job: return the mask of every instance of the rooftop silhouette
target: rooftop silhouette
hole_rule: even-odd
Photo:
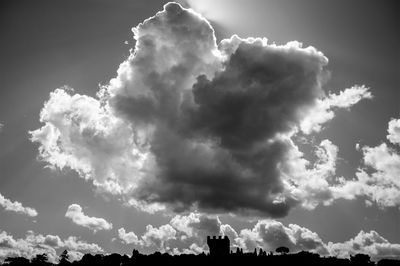
[[[212,256],[226,256],[230,254],[230,241],[228,237],[226,236],[223,237],[221,236],[218,237],[214,236],[212,238],[209,236],[207,236],[207,244],[209,248],[210,254]]]

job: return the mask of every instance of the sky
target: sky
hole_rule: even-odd
[[[207,252],[206,235],[228,235],[233,248],[275,250],[277,246],[287,245],[292,251],[307,250],[326,256],[346,257],[359,252],[368,254],[377,259],[385,257],[400,258],[400,98],[399,3],[395,1],[326,1],[308,0],[300,1],[188,0],[170,4],[166,1],[118,0],[43,0],[35,1],[1,1],[0,14],[1,52],[0,99],[0,260],[8,256],[31,257],[46,251],[54,262],[64,249],[69,250],[72,259],[78,259],[85,253],[131,253],[133,247],[144,253],[159,251],[175,254]]]

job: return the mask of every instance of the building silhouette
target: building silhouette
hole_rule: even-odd
[[[207,236],[207,244],[209,248],[211,257],[212,256],[228,256],[230,253],[230,241],[228,237],[226,236],[223,237],[221,236],[218,237],[214,236],[212,238],[209,236]]]

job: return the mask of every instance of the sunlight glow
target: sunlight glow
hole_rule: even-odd
[[[226,0],[220,0],[216,1],[210,0],[204,0],[200,1],[192,0],[182,0],[181,3],[186,4],[191,8],[209,20],[215,23],[221,24],[226,26],[230,21],[234,20],[234,15],[238,10],[236,5],[232,5],[232,1]]]

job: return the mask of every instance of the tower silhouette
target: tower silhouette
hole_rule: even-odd
[[[230,241],[228,237],[226,236],[223,237],[221,236],[218,237],[214,236],[212,238],[209,236],[207,236],[207,244],[209,248],[211,257],[212,256],[225,256],[229,255],[230,251]]]

